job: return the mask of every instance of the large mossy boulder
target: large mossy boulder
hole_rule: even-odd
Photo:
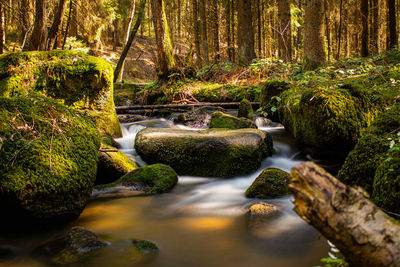
[[[298,143],[304,147],[307,152],[319,157],[332,157],[333,155],[340,158],[345,158],[348,152],[353,148],[360,136],[362,130],[369,126],[375,118],[383,111],[379,103],[379,98],[358,86],[349,84],[341,88],[317,87],[304,88],[296,87],[290,89],[282,93],[278,108],[279,118],[287,130],[292,133]]]
[[[41,246],[34,251],[34,255],[40,258],[43,258],[52,265],[67,265],[79,263],[91,256],[97,251],[109,245],[109,243],[104,241],[94,233],[82,227],[77,226],[72,228],[66,233],[60,237]]]
[[[238,129],[253,128],[257,128],[254,122],[251,120],[247,118],[238,118],[224,113],[220,111],[218,111],[214,113],[213,112],[210,123],[210,128],[233,129],[231,130]]]
[[[290,82],[283,80],[270,80],[265,83],[261,89],[260,98],[260,110],[263,116],[265,116],[276,122],[280,122],[278,115],[277,108],[279,103],[281,99],[280,96],[282,93],[290,88]]]
[[[255,180],[252,184],[246,191],[246,197],[251,198],[262,198],[262,199],[278,197],[289,194],[289,188],[288,190],[289,180],[289,174],[279,169],[274,168],[270,168],[263,171]]]
[[[180,174],[222,177],[228,177],[248,173],[257,169],[260,165],[262,159],[271,155],[273,151],[272,144],[272,139],[268,133],[254,129],[224,130],[208,130],[194,131],[178,129],[162,129],[148,128],[139,132],[136,138],[135,144],[135,148],[138,154],[149,164],[158,163],[163,163],[169,165]]]
[[[103,185],[96,186],[95,190],[107,193],[108,192],[114,194],[116,190],[127,189],[134,191],[144,192],[146,194],[154,194],[163,193],[171,191],[178,181],[178,177],[176,172],[170,166],[163,164],[154,164],[137,169],[123,176],[115,182]]]
[[[363,132],[362,136],[353,150],[349,154],[337,177],[345,183],[351,185],[361,186],[371,195],[373,200],[379,205],[385,209],[400,212],[400,197],[399,193],[400,183],[400,176],[399,155],[398,150],[400,150],[400,104],[398,103],[381,115]]]
[[[96,184],[104,184],[113,182],[117,180],[124,175],[138,168],[135,162],[133,161],[122,152],[116,148],[102,143],[101,149],[98,154],[98,170],[97,175]]]
[[[79,215],[89,199],[96,176],[98,152],[100,141],[99,133],[92,121],[83,114],[51,99],[43,97],[29,97],[0,98],[0,210],[3,218],[0,223],[9,224],[31,224],[47,222],[56,222],[68,220],[75,218]]]
[[[63,100],[65,104],[84,112],[93,119],[97,127],[102,134],[109,134],[117,137],[121,136],[121,131],[114,104],[113,97],[113,71],[111,65],[104,60],[90,56],[81,52],[54,50],[49,52],[19,52],[6,54],[0,56],[0,97],[4,97],[23,96],[29,93],[38,92],[53,98]]]

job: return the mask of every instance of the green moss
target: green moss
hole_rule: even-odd
[[[103,184],[113,182],[117,180],[126,174],[138,168],[135,162],[134,162],[123,153],[117,150],[117,148],[104,144],[103,143],[102,148],[104,150],[117,151],[115,152],[103,152],[99,151],[98,174],[97,172],[96,184]]]
[[[137,169],[125,175],[115,182],[114,185],[131,186],[137,187],[138,190],[147,192],[148,193],[162,193],[171,191],[176,184],[178,180],[176,172],[170,167],[166,165],[162,164],[154,164]]]
[[[133,245],[142,253],[145,254],[153,254],[158,252],[159,250],[157,246],[153,243],[149,241],[145,240],[132,240]]]
[[[250,101],[246,99],[243,99],[240,103],[238,113],[238,117],[240,118],[242,117],[247,118],[251,120],[253,120],[254,116],[252,105]]]
[[[83,53],[70,51],[55,50],[50,52],[25,52],[11,53],[0,57],[0,96],[4,97],[21,96],[31,92],[39,92],[47,96],[58,99],[63,100],[65,104],[78,109],[93,117],[96,124],[101,132],[117,136],[120,136],[121,132],[119,124],[114,107],[113,94],[113,71],[110,65],[104,60],[94,57],[89,56]]]
[[[346,88],[315,87],[307,88],[294,87],[284,92],[281,96],[282,100],[279,104],[278,110],[280,119],[285,126],[294,136],[298,142],[307,148],[309,148],[311,153],[318,156],[334,153],[341,153],[343,157],[352,149],[360,136],[361,131],[370,125],[374,118],[381,113],[382,109],[379,105],[375,105],[371,100],[372,95],[365,91],[360,92],[352,87]]]
[[[246,197],[251,198],[270,198],[277,197],[289,194],[288,183],[289,185],[289,174],[279,169],[271,168],[263,171],[246,191]]]
[[[99,146],[99,133],[90,120],[80,112],[71,109],[50,99],[39,96],[26,96],[28,97],[0,98],[0,137],[2,144],[0,150],[0,205],[3,213],[7,218],[6,223],[32,223],[46,221],[56,221],[74,218],[79,215],[90,196],[97,170],[97,153]]]
[[[238,118],[224,113],[220,111],[218,111],[214,113],[213,112],[210,123],[210,128],[214,128],[233,129],[252,128],[256,128],[256,127],[253,121],[248,119],[249,118]]]

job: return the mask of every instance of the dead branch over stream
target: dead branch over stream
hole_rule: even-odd
[[[295,198],[295,210],[301,217],[316,228],[333,243],[337,246],[350,264],[356,266],[400,266],[400,226],[373,203],[361,189],[347,186],[313,163],[309,162],[294,167],[291,171],[291,179],[290,188]]]

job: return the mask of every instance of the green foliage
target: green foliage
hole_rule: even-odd
[[[269,198],[278,197],[284,195],[289,194],[288,183],[289,185],[289,174],[279,169],[271,168],[263,171],[246,191],[246,197],[251,198]]]

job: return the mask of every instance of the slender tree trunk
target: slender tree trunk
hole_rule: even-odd
[[[305,220],[317,229],[339,249],[351,266],[386,266],[391,267],[400,266],[400,226],[373,203],[362,189],[347,186],[313,163],[308,162],[294,167],[291,171],[289,188],[294,194],[295,211]]]
[[[239,65],[249,65],[255,57],[254,44],[254,35],[252,21],[252,9],[251,0],[239,0],[238,11],[238,33],[239,59]]]
[[[261,0],[257,0],[256,3],[257,7],[257,28],[258,46],[258,57],[261,58],[262,56],[262,36],[261,31],[262,33],[261,14]]]
[[[207,66],[208,65],[210,64],[209,59],[208,45],[207,30],[207,19],[206,4],[206,0],[200,0],[200,13],[202,24],[202,37],[204,59]]]
[[[175,66],[175,61],[173,51],[172,43],[170,37],[169,29],[168,24],[166,19],[165,10],[164,0],[151,0],[152,6],[153,20],[156,37],[157,48],[158,58],[158,76],[161,81],[167,80],[169,75],[171,71]]]
[[[232,38],[232,57],[234,63],[236,60],[235,40],[235,1],[237,0],[231,0],[231,24],[232,30],[231,28]]]
[[[220,49],[219,30],[219,14],[218,1],[213,1],[211,2],[212,16],[213,34],[214,54],[214,61],[215,63],[219,63],[220,61]]]
[[[342,26],[343,8],[343,0],[340,0],[339,15],[339,21],[338,38],[338,47],[337,51],[336,60],[339,60],[340,56],[341,48],[341,44],[342,30]]]
[[[0,54],[3,54],[4,52],[4,45],[3,38],[5,34],[4,27],[5,16],[4,15],[4,5],[1,1],[0,3]]]
[[[311,70],[317,68],[317,67],[326,63],[326,57],[324,45],[324,30],[323,13],[323,5],[322,0],[307,0],[305,7],[305,13],[304,46],[304,60],[303,66],[304,70]]]
[[[31,36],[29,40],[29,44],[27,47],[28,50],[38,50],[42,51],[45,50],[46,46],[46,1],[44,0],[36,0],[35,3],[35,20],[33,30]]]
[[[182,25],[181,21],[182,15],[182,0],[178,0],[178,36],[180,40],[182,36]]]
[[[202,61],[200,43],[200,29],[199,10],[199,5],[197,0],[192,0],[192,7],[193,15],[192,13],[193,19],[193,23],[194,27],[193,31],[195,47],[196,60],[196,64],[199,65],[201,65]]]
[[[20,5],[20,13],[21,39],[22,40],[24,39],[27,32],[31,24],[29,15],[30,5],[30,4],[29,0],[21,0]]]
[[[290,21],[291,23],[290,5],[290,1],[288,0],[279,0],[278,3],[278,15],[279,19],[278,28],[279,33],[278,37],[279,49],[279,57],[284,60],[286,61],[290,61],[291,59],[291,28]]]
[[[372,0],[372,15],[373,21],[371,29],[371,39],[372,47],[375,53],[378,53],[379,51],[379,8],[380,10],[379,1],[377,0]]]
[[[226,4],[225,7],[226,14],[225,15],[226,25],[227,39],[228,51],[227,49],[228,54],[228,58],[231,63],[233,61],[232,48],[231,27],[231,23],[232,23],[230,18],[231,10],[231,0],[226,0],[225,3]]]
[[[119,19],[114,19],[113,22],[113,51],[116,51],[119,44],[119,29],[118,25]]]
[[[56,41],[57,34],[60,30],[62,26],[62,22],[64,15],[67,3],[67,0],[60,0],[58,4],[57,8],[54,13],[54,20],[52,25],[49,31],[47,39],[46,50],[49,50],[54,47],[55,39]]]
[[[62,45],[62,49],[64,49],[66,42],[69,31],[70,25],[72,14],[72,12],[73,0],[70,0],[69,11],[66,25],[63,41]]]
[[[398,37],[396,27],[396,7],[395,0],[387,0],[388,16],[389,36],[389,38],[388,49],[393,48],[398,45]]]
[[[368,46],[368,35],[369,37],[368,30],[368,12],[369,14],[368,5],[368,0],[361,0],[361,9],[360,7],[361,15],[362,28],[361,33],[361,56],[364,57],[365,57],[369,55]]]
[[[71,37],[77,37],[78,35],[78,7],[76,2],[75,1],[77,0],[74,0],[71,7],[72,7],[71,13],[70,28],[69,32]]]
[[[139,10],[137,19],[135,24],[132,30],[128,36],[127,42],[126,43],[124,47],[119,60],[117,64],[116,68],[114,72],[114,82],[116,82],[119,76],[123,66],[125,59],[132,44],[136,34],[139,29],[141,23],[143,19],[145,11],[146,0],[141,0],[139,6]]]

